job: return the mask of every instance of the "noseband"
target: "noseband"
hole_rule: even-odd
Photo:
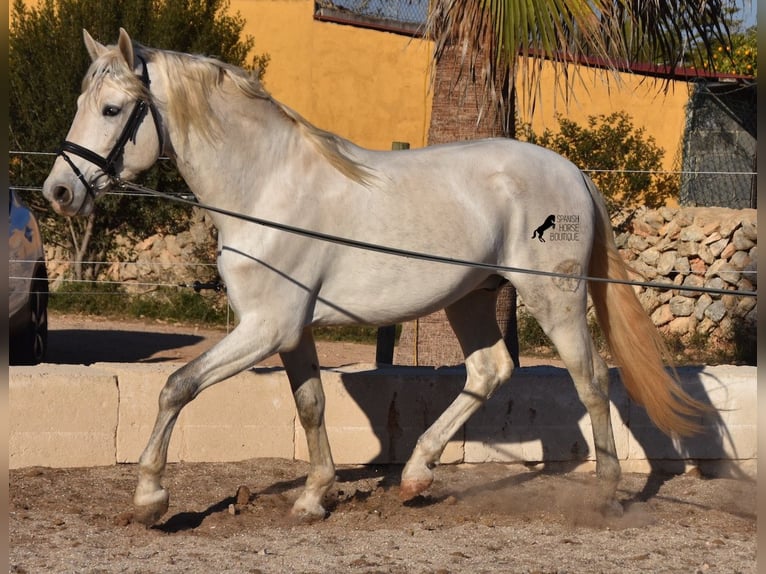
[[[137,132],[149,109],[152,115],[158,135],[160,154],[163,149],[163,137],[160,125],[160,116],[154,104],[148,99],[137,99],[131,114],[113,148],[108,155],[104,157],[76,143],[66,140],[60,146],[56,154],[65,160],[85,187],[88,194],[95,200],[97,192],[108,189],[112,181],[116,176],[116,164],[119,157],[123,154],[126,144],[131,140],[135,145]],[[107,178],[106,182],[96,188],[84,176],[68,155],[68,153],[78,156],[98,166]],[[148,92],[150,83],[146,61],[142,57],[136,56],[143,64],[141,80]]]

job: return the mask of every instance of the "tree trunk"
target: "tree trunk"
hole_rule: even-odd
[[[460,51],[453,46],[447,49],[435,68],[431,122],[429,129],[429,145],[441,143],[502,136],[513,137],[515,129],[515,107],[511,105],[508,112],[509,121],[504,121],[497,108],[481,110],[481,85],[460,71]],[[404,324],[395,356],[395,364],[439,366],[461,364],[465,359],[444,312],[440,311],[420,319]],[[518,342],[516,316],[516,290],[507,283],[498,293],[497,319],[507,345],[516,365],[518,365]],[[515,101],[512,97],[510,103],[514,105]]]

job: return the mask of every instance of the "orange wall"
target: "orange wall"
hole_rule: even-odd
[[[266,87],[275,98],[295,109],[310,121],[366,147],[389,150],[393,141],[408,141],[413,148],[425,145],[430,114],[430,96],[428,92],[428,68],[430,43],[400,35],[313,20],[313,0],[231,0],[231,10],[240,12],[247,22],[244,33],[255,37],[255,53],[268,53],[271,58],[264,79]]]
[[[265,85],[276,98],[294,108],[312,122],[367,147],[386,150],[394,140],[407,141],[415,148],[426,144],[431,105],[429,60],[432,43],[399,35],[313,20],[313,0],[232,0],[231,10],[240,12],[246,21],[244,33],[255,37],[255,53],[268,53],[272,57],[265,76]],[[665,94],[660,86],[642,77],[620,74],[620,82],[613,77],[607,82],[603,71],[584,71],[568,106],[554,93],[552,72],[550,68],[543,76],[543,87],[532,122],[533,130],[540,132],[545,128],[557,129],[556,113],[563,113],[572,120],[582,124],[589,116],[625,110],[632,116],[635,126],[644,128],[665,151],[664,168],[671,169],[679,149],[684,123],[684,107],[688,99],[687,84],[676,81]]]
[[[401,35],[313,20],[314,0],[231,0],[230,12],[239,12],[246,22],[244,34],[255,37],[255,53],[269,53],[271,58],[264,80],[267,89],[279,100],[293,108],[313,123],[366,147],[389,150],[392,141],[408,141],[413,148],[426,145],[431,109],[429,82],[430,42]],[[543,73],[541,93],[532,122],[533,129],[540,133],[545,127],[557,129],[556,113],[564,113],[569,119],[583,124],[589,115],[608,114],[620,110],[628,111],[637,127],[643,127],[665,151],[664,168],[671,169],[679,152],[684,122],[684,107],[688,100],[688,84],[676,81],[665,94],[658,85],[643,77],[621,74],[621,83],[612,78],[607,82],[603,72],[583,71],[583,83],[575,87],[570,103],[566,107],[562,97],[554,94],[552,71]],[[38,0],[27,0],[27,4],[35,5]]]
[[[542,85],[547,87],[541,91],[532,125],[535,132],[540,133],[547,127],[557,132],[556,114],[560,114],[584,126],[589,116],[606,115],[619,111],[624,111],[631,115],[635,128],[645,128],[646,134],[656,139],[656,144],[666,150],[662,166],[666,169],[678,169],[685,118],[685,107],[689,98],[689,83],[674,80],[665,90],[662,84],[643,76],[621,73],[616,75],[600,70],[581,70],[581,80],[576,82],[568,104],[564,104],[564,98],[555,91],[552,68],[548,68],[542,77]]]

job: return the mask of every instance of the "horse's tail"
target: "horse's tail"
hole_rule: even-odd
[[[700,430],[700,425],[690,419],[710,410],[709,406],[692,398],[681,388],[675,370],[667,371],[664,364],[670,362],[670,354],[658,331],[638,299],[631,284],[590,281],[589,286],[599,324],[605,336],[614,360],[619,365],[623,382],[630,397],[636,402],[644,406],[649,416],[658,428],[667,434],[690,435]],[[617,250],[610,221],[604,202],[594,184],[587,175],[582,174],[595,204],[594,241],[589,272],[590,276],[621,280],[628,280],[628,269]]]

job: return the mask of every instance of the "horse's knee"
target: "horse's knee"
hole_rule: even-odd
[[[170,375],[159,396],[159,406],[162,411],[174,410],[179,410],[194,398],[195,394],[195,390],[193,382],[184,374],[184,369],[180,369]]]

